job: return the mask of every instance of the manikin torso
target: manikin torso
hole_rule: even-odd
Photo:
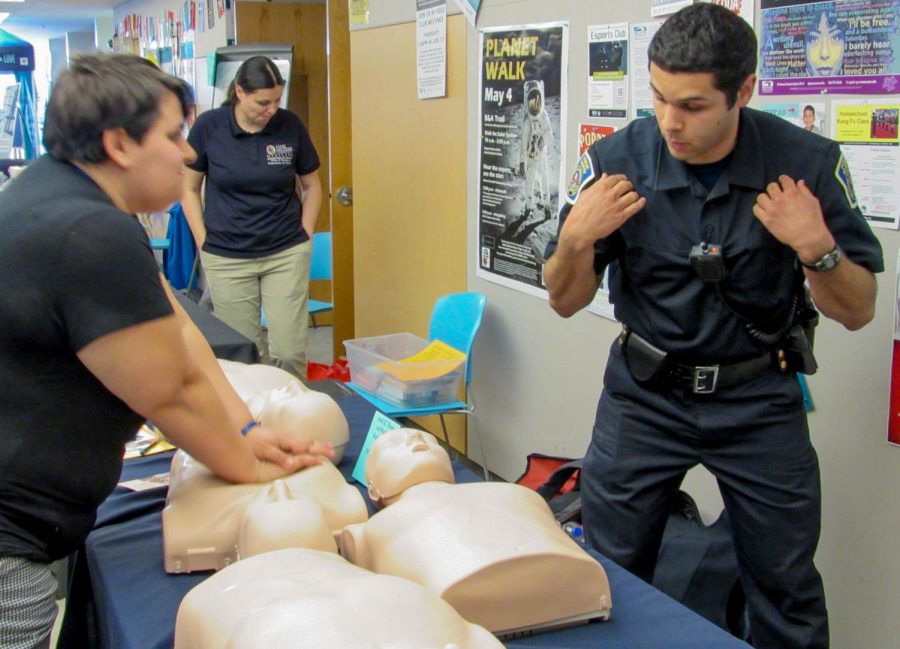
[[[350,564],[336,554],[304,549],[284,549],[247,558],[215,574],[191,590],[182,601],[177,618],[175,632],[175,649],[293,649],[297,647],[324,649],[502,649],[502,645],[487,630],[466,621],[443,600],[420,586],[403,579],[375,574]]]
[[[498,634],[510,634],[520,630],[564,625],[608,616],[612,601],[604,569],[561,529],[544,500],[535,492],[519,485],[496,482],[453,485],[447,478],[449,459],[431,435],[399,428],[380,437],[370,451],[366,473],[371,495],[388,506],[365,522],[347,526],[339,536],[340,553],[355,564],[378,573],[408,578],[444,598],[464,617]],[[410,467],[414,475],[402,475],[399,466]]]
[[[330,534],[321,535],[311,521],[314,514],[322,516],[329,531],[338,531],[348,524],[365,520],[369,514],[359,491],[348,484],[335,466],[329,462],[305,469],[270,484],[234,484],[221,479],[180,450],[173,458],[167,503],[163,513],[163,529],[166,572],[174,573],[221,569],[238,559],[237,547],[239,536],[244,537],[246,546],[257,553],[266,548],[299,545],[321,549],[335,549]],[[349,438],[348,424],[340,408],[328,395],[308,390],[291,375],[277,368],[220,361],[229,381],[263,424],[300,430],[308,439],[332,442],[336,464]],[[283,522],[277,525],[254,525],[260,519]],[[301,521],[297,526],[288,521]]]
[[[239,535],[257,539],[267,547],[282,547],[290,543],[286,539],[323,538],[314,531],[308,537],[307,511],[320,509],[328,530],[337,531],[349,524],[366,520],[369,512],[358,490],[347,483],[337,468],[328,462],[305,469],[268,485],[229,483],[215,476],[206,468],[179,451],[173,460],[167,503],[162,513],[165,561],[165,571],[172,573],[218,570],[236,561]],[[285,521],[297,521],[297,525],[288,525],[281,530],[254,531],[252,524],[244,529],[244,519],[267,514],[257,510],[294,512],[282,517]],[[312,545],[326,550],[319,542]]]

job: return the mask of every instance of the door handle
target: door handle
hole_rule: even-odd
[[[343,186],[338,189],[336,194],[336,198],[339,203],[344,206],[351,206],[353,203],[352,188],[348,186]]]

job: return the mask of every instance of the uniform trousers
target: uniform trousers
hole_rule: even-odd
[[[301,379],[306,379],[306,355],[308,335],[308,301],[310,260],[312,247],[311,240],[266,257],[252,259],[232,258],[201,252],[201,259],[208,283],[216,317],[256,343],[263,363],[273,364]],[[266,313],[267,332],[260,326],[261,309]]]
[[[582,491],[583,519],[588,544],[647,582],[651,581],[670,505],[688,469],[700,463],[716,478],[728,514],[746,601],[752,644],[765,649],[812,649],[828,647],[828,624],[822,580],[813,562],[821,524],[821,497],[818,459],[810,440],[800,385],[795,376],[769,371],[710,395],[696,395],[688,388],[646,389],[632,378],[618,341],[611,349],[590,446],[583,465]]]
[[[55,600],[57,582],[48,565],[17,557],[0,557],[0,649],[45,649],[49,647],[51,633],[58,609]]]

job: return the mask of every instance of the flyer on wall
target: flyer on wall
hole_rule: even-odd
[[[772,114],[814,133],[823,135],[827,135],[826,120],[826,104],[822,102],[783,102],[763,105],[762,109],[766,112]]]
[[[630,60],[629,65],[631,84],[631,96],[633,108],[632,117],[636,118],[654,116],[653,95],[651,90],[648,63],[648,50],[651,40],[662,24],[659,20],[647,23],[631,23],[630,28],[629,51]]]
[[[626,118],[628,114],[628,23],[611,24],[588,26],[588,113],[590,117],[617,118]]]
[[[833,139],[839,142],[853,180],[850,195],[857,201],[861,211],[873,227],[896,229],[900,226],[900,137],[898,133],[898,116],[900,112],[900,104],[859,99],[832,101],[832,127]]]
[[[759,91],[762,96],[801,94],[891,94],[900,92],[900,57],[895,55],[898,43],[896,27],[900,16],[900,0],[835,0],[827,2],[804,0],[761,0]]]
[[[486,29],[480,32],[478,231],[478,277],[546,298],[542,275],[544,248],[557,229],[563,182],[561,161],[565,159],[567,39],[567,22]]]

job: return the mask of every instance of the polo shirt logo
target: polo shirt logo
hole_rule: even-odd
[[[578,161],[576,165],[575,170],[568,185],[566,198],[569,203],[574,205],[582,189],[596,177],[596,173],[594,167],[592,159],[589,152],[585,152]]]
[[[836,178],[843,189],[847,198],[850,207],[854,209],[858,207],[858,203],[851,176],[849,166],[843,154],[841,154],[834,172]]]
[[[268,165],[279,165],[292,164],[294,156],[294,149],[291,145],[281,144],[270,144],[266,146],[267,161]]]

